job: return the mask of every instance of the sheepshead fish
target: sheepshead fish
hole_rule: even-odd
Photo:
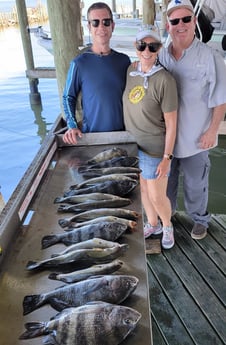
[[[116,174],[121,174],[131,176],[127,174],[131,174],[129,173],[139,174],[141,171],[142,170],[136,167],[106,167],[108,168],[90,169],[87,170],[81,173],[84,178],[90,178],[97,177],[105,175]]]
[[[21,335],[19,339],[30,339],[45,335],[45,344],[58,345],[81,345],[85,344],[94,345],[98,345],[102,344],[107,345],[118,345],[134,330],[142,315],[136,310],[132,308],[120,305],[116,305],[97,301],[75,308],[68,308],[59,313],[48,322],[30,322],[25,324],[26,331]]]
[[[58,280],[69,284],[81,281],[91,277],[91,276],[102,275],[111,274],[118,270],[122,267],[123,263],[123,261],[117,260],[117,259],[109,263],[96,265],[91,265],[93,266],[84,269],[78,270],[68,273],[51,273],[48,277],[49,279]]]
[[[23,304],[23,315],[26,315],[46,304],[50,304],[55,310],[60,311],[66,308],[80,306],[91,301],[101,301],[110,303],[119,304],[125,300],[129,296],[130,296],[137,286],[139,281],[137,277],[130,275],[104,275],[94,277],[75,283],[56,288],[52,291],[36,295],[28,295],[24,297]]]
[[[81,242],[86,241],[93,238],[100,238],[104,240],[112,241],[116,241],[118,238],[124,234],[128,227],[124,222],[120,221],[121,220],[116,218],[111,221],[102,221],[90,224],[84,225],[82,226],[83,223],[80,223],[80,227],[71,229],[67,232],[53,235],[47,235],[42,238],[42,247],[43,249],[51,246],[57,243],[62,243],[67,246],[73,244]]]
[[[114,216],[128,219],[136,221],[139,216],[139,215],[136,211],[128,210],[130,209],[118,208],[99,208],[101,209],[97,209],[91,210],[76,214],[72,216],[67,218],[63,218],[58,220],[59,225],[63,228],[70,225],[71,223],[76,222],[76,221],[81,222],[99,217],[104,216]]]
[[[92,158],[87,161],[88,164],[92,164],[100,162],[111,159],[111,158],[115,157],[124,156],[128,156],[128,154],[126,150],[118,147],[113,147],[115,148],[112,148],[104,150],[96,155]]]
[[[113,174],[105,175],[98,177],[88,179],[78,184],[72,185],[71,184],[70,189],[79,189],[82,187],[90,185],[94,185],[97,183],[108,181],[126,181],[131,179],[133,180],[137,180],[139,177],[140,176],[136,173],[128,173],[127,175],[119,174]]]
[[[122,207],[130,205],[132,203],[130,199],[126,198],[116,197],[115,199],[97,200],[86,200],[85,202],[77,204],[71,205],[60,205],[57,210],[59,212],[76,213],[80,213],[87,210],[100,208],[107,207],[111,208],[118,207]]]
[[[138,184],[138,180],[133,180],[135,179],[127,178],[129,179],[116,181],[112,180],[103,182],[96,183],[95,185],[85,186],[83,188],[77,189],[71,189],[68,191],[64,192],[64,197],[71,196],[72,196],[90,193],[98,193],[96,192],[111,194],[123,197],[133,191]]]
[[[95,169],[113,167],[137,167],[138,165],[138,158],[133,156],[121,156],[119,157],[115,157],[111,159],[107,160],[97,163],[91,165],[81,166],[78,168],[78,172],[81,173],[88,170]]]
[[[36,262],[37,261],[29,261],[27,264],[26,269],[30,271],[33,270],[49,268],[55,267],[59,267],[63,265],[84,263],[87,265],[102,263],[106,263],[111,261],[117,258],[123,254],[128,248],[128,244],[120,244],[120,245],[108,248],[102,248],[82,249],[78,249],[62,255],[55,256],[51,258]]]

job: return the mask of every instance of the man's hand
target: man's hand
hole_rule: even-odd
[[[73,129],[68,129],[63,136],[63,141],[68,144],[77,144],[77,135],[80,138],[82,138],[82,132],[77,128],[71,128]]]
[[[199,147],[202,149],[209,149],[216,145],[217,134],[213,131],[207,130],[200,138],[199,143]]]

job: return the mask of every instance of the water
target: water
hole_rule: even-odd
[[[1,192],[5,201],[7,201],[40,147],[41,142],[60,112],[60,101],[58,95],[57,83],[55,79],[40,79],[38,88],[42,98],[42,107],[36,107],[33,112],[30,105],[29,96],[30,91],[28,80],[25,75],[26,70],[20,33],[17,28],[13,27],[0,32],[0,44],[1,48],[0,61],[0,90],[0,134],[0,180]],[[37,44],[36,38],[31,36],[36,67],[43,66],[54,66],[53,56],[43,48]]]

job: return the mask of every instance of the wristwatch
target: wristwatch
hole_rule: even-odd
[[[173,154],[164,154],[164,158],[168,158],[166,159],[171,160],[173,159]]]

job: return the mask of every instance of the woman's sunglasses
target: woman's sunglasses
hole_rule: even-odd
[[[136,44],[136,49],[141,52],[143,52],[146,48],[147,46],[149,50],[149,51],[153,53],[157,52],[161,46],[162,44],[158,42],[147,43],[143,41],[137,41]]]
[[[101,22],[105,27],[109,27],[111,25],[112,21],[112,19],[110,18],[104,18],[106,19],[102,19]],[[92,19],[94,20],[90,20],[89,23],[90,24],[94,27],[98,27],[100,24],[100,20],[98,19]]]
[[[174,26],[179,24],[180,20],[184,23],[190,23],[193,17],[194,17],[193,15],[191,16],[186,16],[181,18],[169,19],[170,24]]]

